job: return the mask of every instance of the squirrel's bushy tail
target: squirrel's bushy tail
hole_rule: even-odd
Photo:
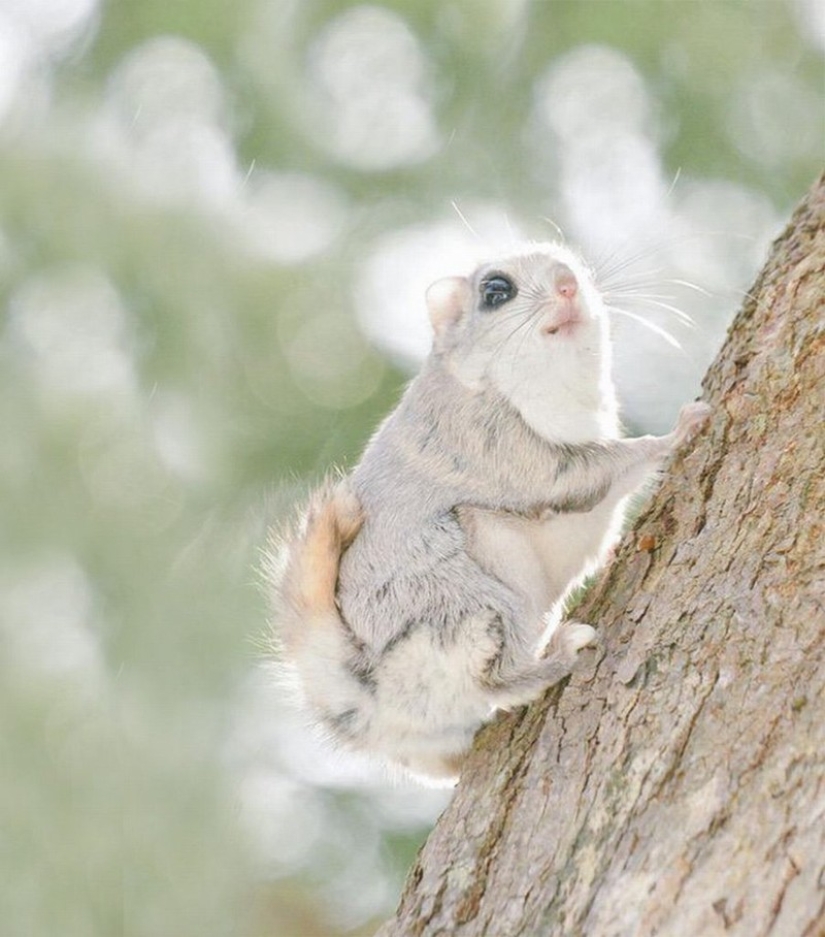
[[[294,534],[273,547],[267,557],[266,568],[274,602],[275,642],[279,652],[282,673],[296,683],[302,699],[323,727],[335,734],[343,730],[342,717],[348,715],[350,721],[363,700],[363,690],[347,664],[353,655],[353,639],[341,617],[336,600],[336,591],[341,555],[362,527],[363,519],[360,503],[345,480],[325,486],[313,496],[302,522]]]
[[[362,524],[362,516],[359,503],[345,482],[340,482],[335,488],[327,487],[313,497],[299,533],[287,546],[286,561],[279,592],[285,610],[289,613],[282,626],[282,637],[284,648],[290,655],[299,651],[302,644],[313,639],[313,632],[331,627],[333,618],[337,621],[336,630],[340,630],[341,624],[335,596],[341,555],[357,534]]]

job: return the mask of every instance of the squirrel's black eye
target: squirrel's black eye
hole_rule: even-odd
[[[502,275],[493,275],[482,282],[480,290],[481,294],[482,306],[488,309],[494,309],[511,300],[517,294],[517,289],[510,279]]]

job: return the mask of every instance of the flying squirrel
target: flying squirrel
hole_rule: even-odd
[[[532,243],[506,257],[482,264],[470,276],[439,279],[425,294],[434,336],[432,351],[397,406],[377,430],[350,476],[316,492],[297,532],[273,545],[268,562],[281,664],[298,685],[305,704],[325,734],[342,747],[368,753],[437,783],[454,781],[477,729],[497,711],[529,703],[572,671],[579,651],[597,637],[592,625],[560,620],[566,595],[605,559],[620,530],[626,499],[657,471],[674,448],[688,441],[706,424],[711,410],[704,402],[685,405],[669,435],[621,438],[611,361],[606,307],[585,264],[572,252],[559,244]]]

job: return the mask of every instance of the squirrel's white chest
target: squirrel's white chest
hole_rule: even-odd
[[[543,438],[561,443],[580,443],[618,436],[618,426],[614,395],[608,381],[603,376],[600,362],[594,357],[590,372],[582,368],[579,352],[571,350],[569,354],[554,355],[552,359],[538,349],[531,354],[522,353],[517,360],[508,361],[504,355],[491,372],[497,388],[518,411],[526,423]]]
[[[523,518],[512,515],[478,510],[473,512],[468,549],[480,565],[528,599],[532,607],[531,621],[524,624],[537,640],[541,633],[541,625],[547,613],[556,614],[560,602],[571,588],[603,561],[606,553],[620,531],[624,499],[607,497],[590,511],[553,515],[541,520]]]

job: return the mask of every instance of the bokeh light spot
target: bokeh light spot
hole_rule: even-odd
[[[27,39],[31,40],[38,53],[43,52],[51,53],[59,51],[68,43],[76,39],[81,32],[88,27],[98,7],[98,0],[4,0],[5,11],[20,27]]]
[[[219,74],[207,57],[195,44],[176,37],[165,36],[151,40],[128,54],[115,70],[109,84],[106,107],[97,127],[96,150],[121,172],[136,182],[143,197],[152,201],[183,200],[211,207],[232,205],[239,186],[234,145],[226,128],[226,110],[224,90]]]
[[[248,182],[249,191],[246,197],[245,207],[238,220],[242,242],[251,253],[264,259],[286,264],[302,262],[328,249],[343,227],[346,215],[346,206],[343,198],[333,186],[307,174],[262,172],[254,174]]]
[[[362,169],[381,170],[425,160],[436,151],[439,138],[426,87],[426,78],[429,68],[426,56],[405,21],[395,13],[376,6],[356,6],[331,21],[315,41],[309,55],[309,71],[320,98],[318,137],[343,161]]]
[[[821,156],[825,139],[825,117],[821,100],[795,76],[774,71],[749,76],[730,103],[727,130],[741,152],[750,158],[768,167],[776,168],[799,159]]]
[[[65,397],[104,395],[110,400],[129,401],[136,388],[135,375],[127,340],[127,317],[114,286],[100,272],[89,267],[65,267],[46,271],[25,282],[10,300],[11,332],[28,352],[42,386],[49,392],[47,399],[58,406]]]
[[[98,639],[90,626],[93,607],[92,584],[72,557],[57,556],[40,564],[17,572],[14,581],[0,586],[0,638],[13,655],[18,666],[33,674],[49,677],[61,675],[81,678],[89,690],[101,678],[103,663]]]

